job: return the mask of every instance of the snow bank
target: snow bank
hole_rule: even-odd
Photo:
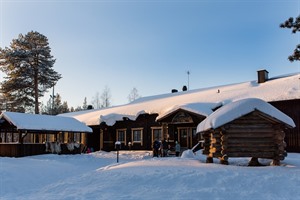
[[[152,158],[151,152],[143,151],[120,151],[120,162],[116,164],[116,152],[95,152],[91,154],[73,155],[43,155],[19,158],[0,158],[0,200],[23,199],[59,199],[63,200],[74,199],[128,199],[133,200],[146,199],[222,199],[226,200],[239,199],[261,199],[268,200],[297,199],[300,195],[299,187],[300,177],[300,154],[292,153],[285,159],[279,167],[266,166],[262,167],[246,167],[250,158],[243,158],[229,159],[230,165],[226,166],[217,163],[205,164],[205,156],[198,152],[192,156],[191,151],[186,151],[181,158],[177,157]],[[263,159],[260,163],[268,163],[272,160]]]
[[[195,158],[195,155],[193,151],[191,150],[186,150],[182,152],[181,157],[182,158]]]

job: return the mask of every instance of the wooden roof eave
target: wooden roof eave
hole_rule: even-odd
[[[32,129],[19,129],[16,127],[13,128],[17,131],[15,132],[19,132],[33,134],[58,134],[63,132],[72,133],[91,133],[93,132],[81,131],[76,131],[60,130],[50,130],[40,129],[36,130]]]
[[[165,119],[175,114],[176,113],[181,112],[179,111],[185,112],[192,115],[195,115],[204,119],[205,118],[207,117],[198,113],[187,110],[182,108],[179,108],[167,114],[161,118],[155,120],[158,122],[161,122]],[[159,117],[158,115],[157,119]]]
[[[209,134],[215,130],[212,128],[210,128],[196,133],[197,134],[203,134],[201,135]]]
[[[223,131],[228,129],[229,128],[228,125],[229,124],[235,120],[236,120],[252,113],[255,115],[257,115],[263,119],[269,121],[271,123],[281,124],[286,128],[295,128],[280,120],[265,113],[259,110],[255,109],[255,110],[249,113],[243,115],[226,123],[214,128],[211,128],[212,130],[217,131]]]
[[[256,110],[252,112],[256,114],[260,117],[272,123],[276,123],[281,124],[285,126],[285,128],[289,128],[290,129],[295,128],[290,125],[276,118],[271,116],[256,109],[254,109]]]

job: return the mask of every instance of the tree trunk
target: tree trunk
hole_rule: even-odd
[[[39,114],[39,98],[38,100],[39,96],[38,83],[38,66],[34,66],[35,70],[34,68],[34,91],[35,95],[34,93],[35,99],[35,114]]]

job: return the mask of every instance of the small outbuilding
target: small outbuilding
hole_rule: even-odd
[[[0,116],[0,156],[18,157],[41,154],[49,152],[56,153],[81,153],[82,143],[84,143],[86,133],[92,133],[92,129],[76,119],[67,117],[23,113],[11,112],[3,112]]]
[[[226,104],[214,112],[198,125],[197,129],[197,133],[201,133],[204,139],[203,147],[203,154],[207,155],[206,163],[210,163],[213,162],[213,158],[219,158],[222,164],[228,164],[228,159],[231,157],[250,157],[252,158],[248,165],[259,165],[258,158],[262,158],[273,159],[272,165],[280,165],[280,160],[284,160],[287,155],[285,150],[286,144],[284,140],[285,136],[285,129],[296,127],[292,119],[268,103],[260,99],[252,98],[240,100]]]

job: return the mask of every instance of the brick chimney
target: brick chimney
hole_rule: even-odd
[[[263,83],[267,81],[268,79],[268,74],[269,72],[268,71],[264,69],[265,70],[261,70],[257,71],[258,77],[258,83]]]

